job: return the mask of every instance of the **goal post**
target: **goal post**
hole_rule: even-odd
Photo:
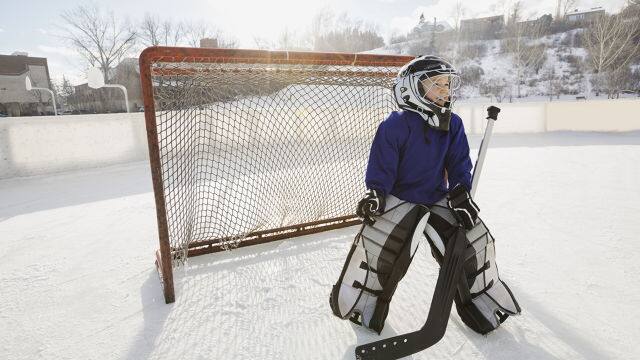
[[[185,262],[188,257],[359,224],[354,214],[356,204],[364,191],[364,175],[369,148],[378,125],[396,106],[391,93],[392,82],[400,68],[413,57],[385,55],[164,47],[149,47],[140,55],[140,69],[151,171],[155,198],[160,246],[156,254],[156,265],[161,278],[166,303],[174,302],[173,267]]]

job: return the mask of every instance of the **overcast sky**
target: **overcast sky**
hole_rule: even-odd
[[[350,18],[374,25],[385,38],[394,31],[405,32],[415,25],[421,12],[429,19],[435,17],[450,21],[454,0],[328,0],[314,1],[292,0],[255,0],[251,1],[235,0],[220,1],[194,0],[105,0],[100,2],[100,7],[114,11],[119,17],[126,18],[133,22],[139,22],[147,12],[177,22],[182,20],[205,21],[221,31],[228,37],[236,39],[242,48],[255,47],[254,36],[274,40],[285,28],[297,34],[307,30],[313,16],[322,9],[329,9],[336,14],[347,13]],[[90,2],[75,0],[9,0],[2,3],[3,15],[0,25],[0,54],[10,54],[16,51],[26,51],[30,56],[47,57],[52,78],[58,82],[65,74],[75,84],[84,82],[84,64],[77,54],[55,34],[61,31],[56,27],[62,25],[59,15],[63,11]],[[464,18],[503,14],[514,0],[463,0]],[[555,14],[556,0],[524,0],[524,17],[535,17],[545,13]],[[611,12],[617,12],[626,0],[578,0],[577,8],[584,9],[600,6]]]

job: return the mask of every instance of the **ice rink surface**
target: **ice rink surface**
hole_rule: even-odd
[[[175,273],[177,302],[166,306],[153,262],[157,241],[155,210],[148,163],[137,163],[106,168],[0,181],[0,326],[0,359],[352,359],[355,345],[382,338],[332,316],[328,302],[329,289],[337,279],[355,232],[355,227],[193,258]],[[553,133],[534,135],[494,135],[476,197],[483,218],[496,239],[497,261],[502,279],[510,286],[523,309],[523,315],[508,319],[502,327],[485,337],[466,328],[454,310],[444,339],[412,359],[640,359],[640,306],[640,266],[638,261],[640,224],[640,132],[628,133]],[[438,270],[426,247],[422,245],[391,304],[383,337],[413,331],[424,324]],[[469,140],[477,147],[479,137]]]

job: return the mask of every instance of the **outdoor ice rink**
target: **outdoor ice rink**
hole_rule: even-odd
[[[190,259],[188,266],[175,272],[177,302],[166,306],[153,262],[157,241],[155,206],[148,162],[135,163],[49,175],[0,180],[0,285],[0,359],[352,359],[355,345],[382,338],[334,317],[328,305],[329,290],[337,278],[355,232],[355,227]],[[640,224],[640,132],[608,133],[553,132],[544,134],[516,135],[494,134],[476,196],[482,216],[496,239],[497,261],[502,279],[510,286],[524,311],[521,316],[508,319],[500,328],[486,337],[468,330],[453,310],[445,337],[436,345],[410,359],[639,359],[640,267],[638,259]],[[393,299],[383,337],[405,333],[421,327],[425,321],[438,269],[426,246],[422,246]],[[479,136],[471,137],[472,154],[476,154]]]

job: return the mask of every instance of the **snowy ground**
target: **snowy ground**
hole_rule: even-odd
[[[153,251],[157,247],[154,203],[148,166],[142,163],[51,176],[0,180],[0,324],[0,359],[352,359],[354,345],[380,338],[332,316],[327,296],[339,273],[356,228],[352,228],[193,258],[187,272],[177,271],[176,303],[165,305],[153,263]],[[445,338],[433,348],[412,357],[422,359],[639,359],[640,317],[639,213],[640,133],[604,134],[553,133],[536,135],[495,135],[477,195],[483,218],[495,236],[500,273],[516,295],[523,309],[523,316],[509,319],[501,328],[486,337],[471,332],[453,312]],[[423,246],[397,291],[383,337],[415,330],[424,323],[438,267]]]

